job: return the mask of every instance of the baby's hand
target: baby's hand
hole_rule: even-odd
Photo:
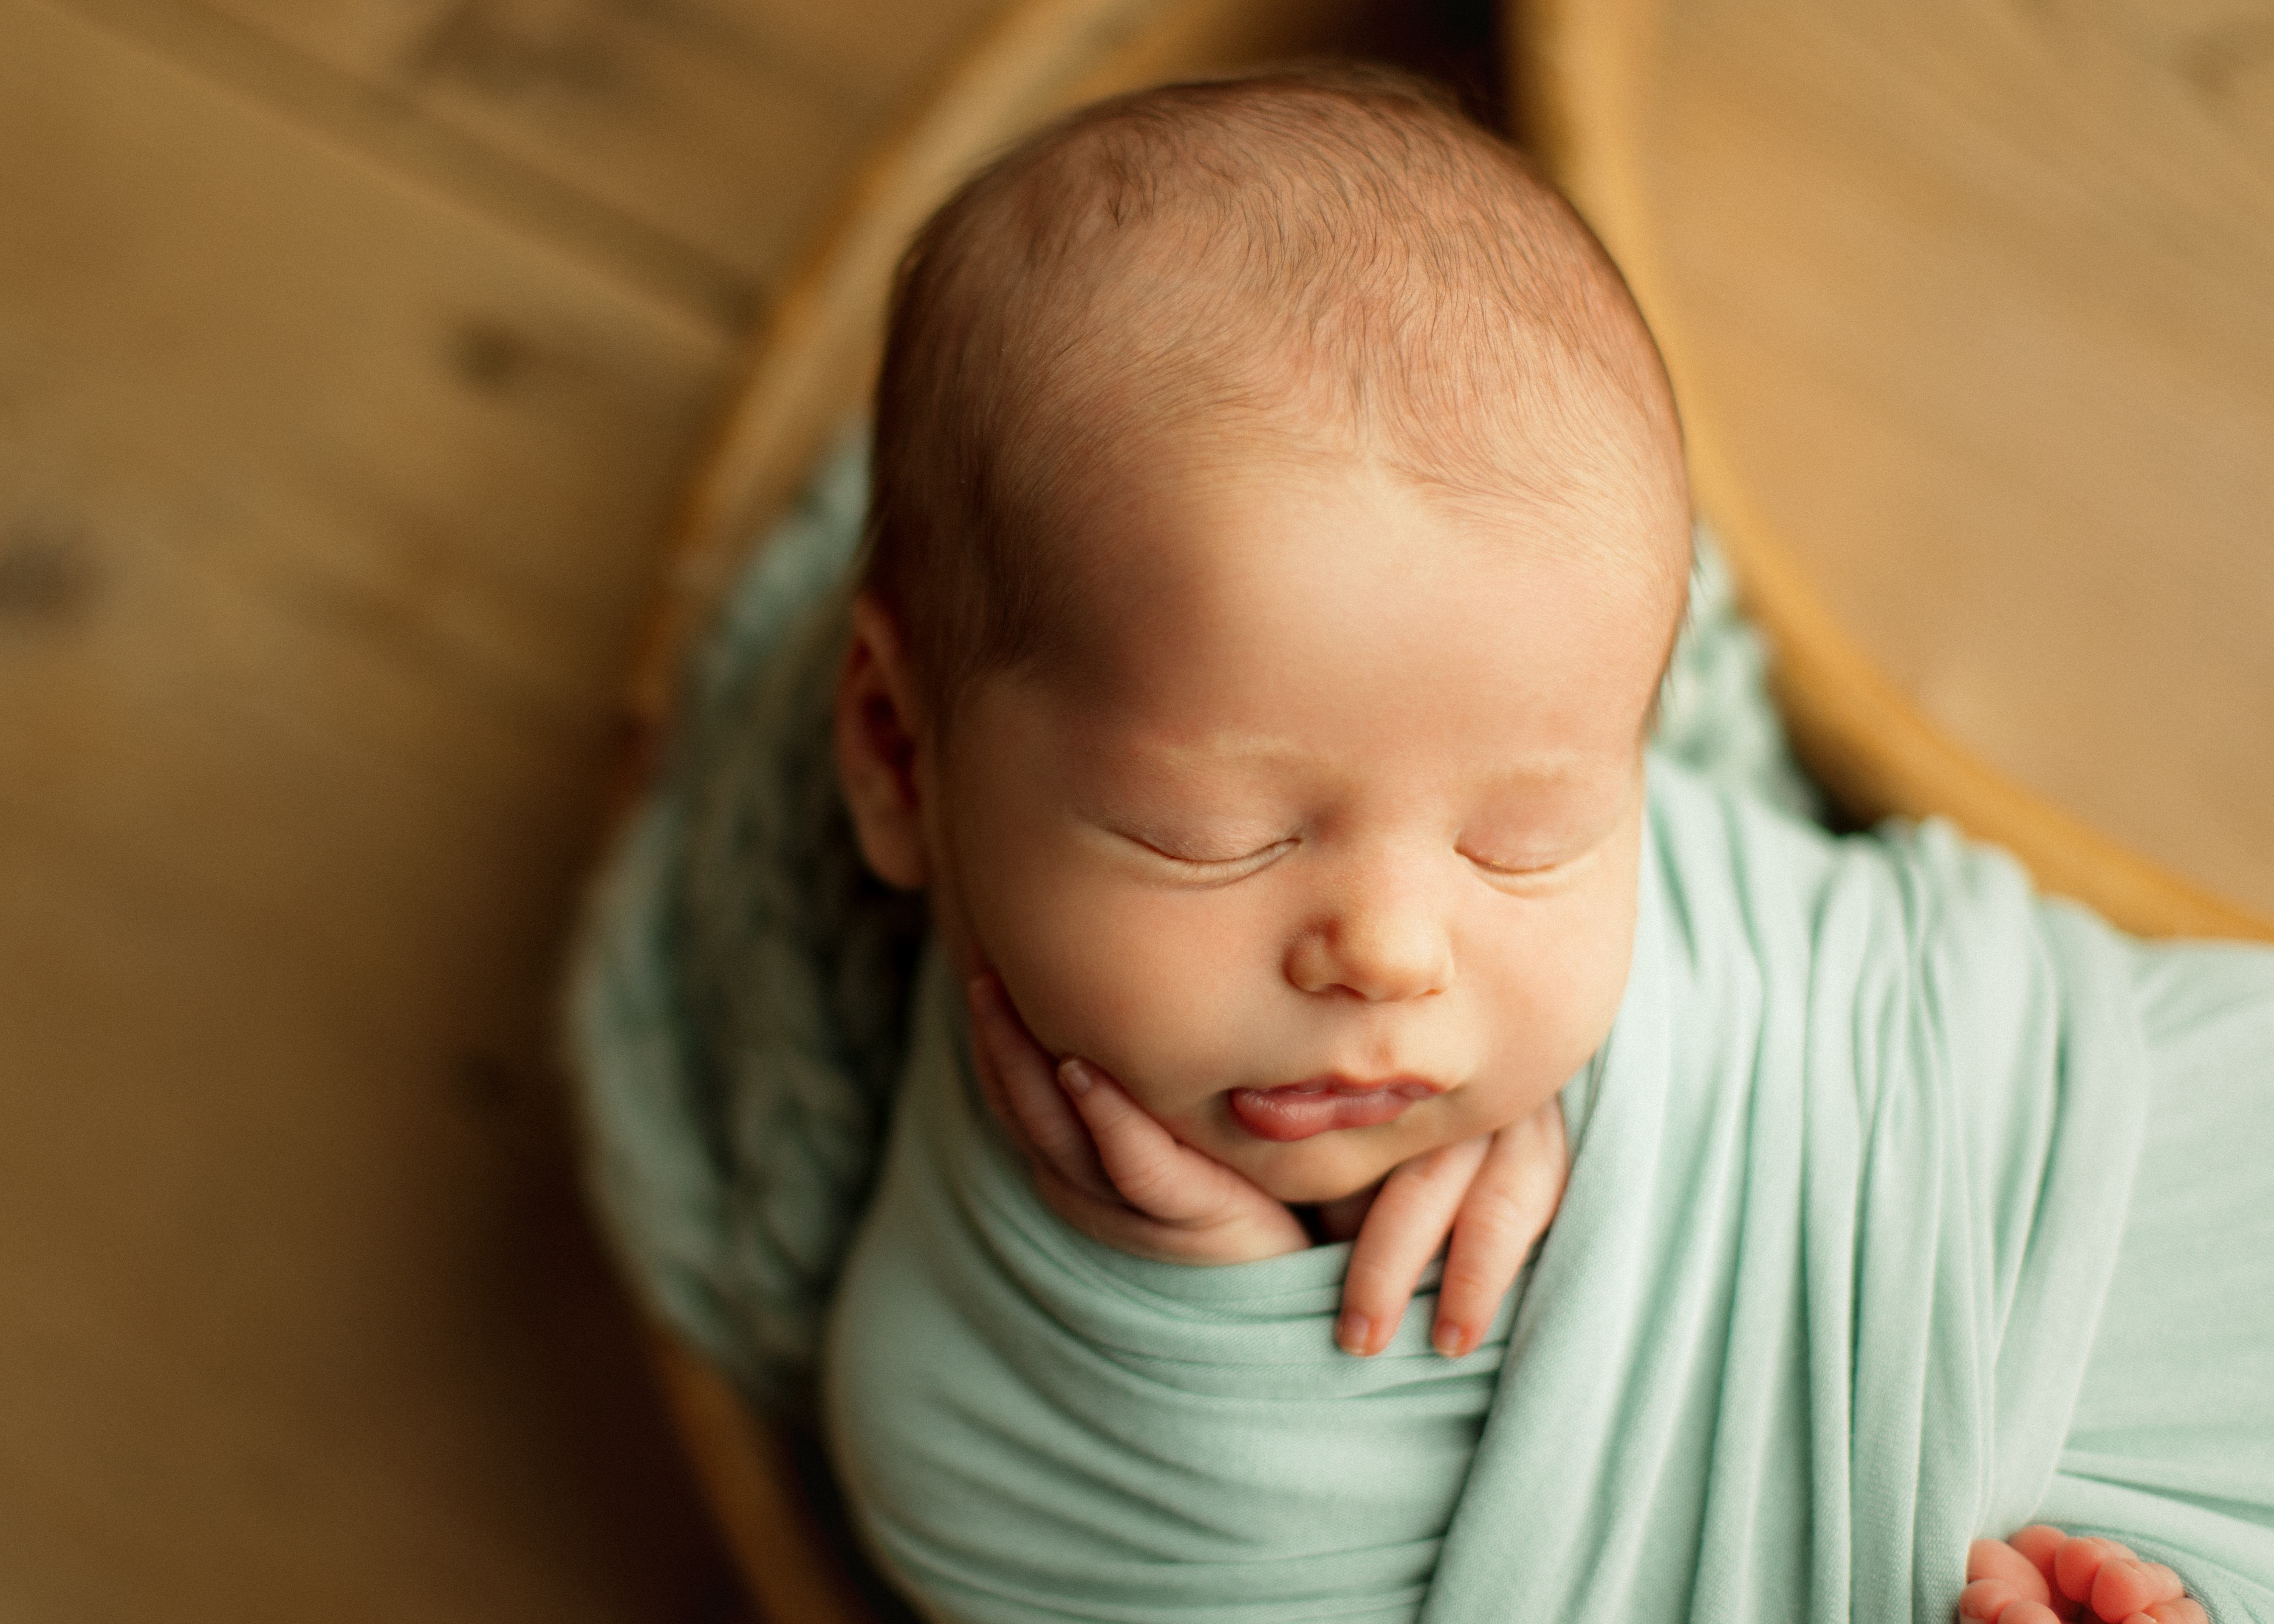
[[[1419,1155],[1393,1169],[1373,1197],[1357,1233],[1335,1337],[1344,1351],[1366,1357],[1381,1351],[1395,1335],[1424,1267],[1450,1235],[1431,1341],[1439,1352],[1454,1358],[1472,1351],[1485,1334],[1532,1248],[1557,1211],[1567,1176],[1567,1153],[1561,1103],[1553,1096],[1531,1116],[1505,1129]]]
[[[2067,1537],[2058,1529],[2038,1523],[2016,1533],[2010,1541],[1977,1540],[1969,1549],[1967,1574],[1969,1583],[1960,1599],[1959,1618],[1967,1624],[2055,1624],[2055,1620],[2098,1620],[2100,1624],[2209,1624],[2202,1605],[2186,1597],[2183,1584],[2171,1568],[2139,1560],[2128,1548],[2106,1538]]]
[[[1046,1205],[1101,1243],[1141,1255],[1196,1265],[1251,1261],[1306,1248],[1310,1239],[1288,1207],[1224,1164],[1179,1142],[1102,1071],[1075,1058],[1054,1065],[1026,1029],[997,979],[988,974],[969,985],[975,1066],[990,1106],[1031,1162]],[[1562,1197],[1567,1159],[1560,1105],[1552,1099],[1531,1117],[1498,1132],[1430,1152],[1397,1168],[1377,1190],[1337,1205],[1323,1215],[1337,1239],[1356,1233],[1336,1340],[1352,1354],[1376,1354],[1393,1338],[1424,1267],[1451,1234],[1432,1342],[1452,1357],[1472,1350]]]
[[[1058,1215],[1106,1245],[1142,1256],[1189,1264],[1226,1264],[1257,1260],[1305,1249],[1311,1242],[1291,1210],[1231,1169],[1178,1140],[1107,1075],[1075,1058],[1054,1065],[1025,1027],[996,976],[975,978],[968,987],[975,1067],[989,1103],[1031,1162],[1043,1199]]]

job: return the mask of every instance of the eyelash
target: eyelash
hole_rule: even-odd
[[[1197,859],[1178,855],[1141,839],[1138,843],[1162,861],[1197,876],[1228,881],[1259,870],[1297,842],[1291,836],[1244,854],[1226,859]]]
[[[1519,868],[1505,866],[1472,854],[1463,853],[1467,861],[1494,878],[1517,880],[1537,879],[1550,876],[1564,866],[1562,862],[1552,862]]]
[[[1181,856],[1141,839],[1136,842],[1156,858],[1194,876],[1227,883],[1260,870],[1299,842],[1292,836],[1232,858],[1201,859]],[[1534,880],[1549,876],[1566,865],[1558,861],[1522,868],[1509,867],[1466,852],[1458,853],[1491,878],[1515,881]]]

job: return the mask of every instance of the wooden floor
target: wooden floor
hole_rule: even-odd
[[[991,6],[968,0],[0,0],[0,1619],[28,1624],[166,1620],[689,1620],[734,1617],[735,1603],[636,1365],[628,1320],[576,1207],[552,1049],[550,1001],[576,875],[589,857],[613,706],[668,512],[753,320],[854,160]]]
[[[1745,530],[1770,533],[1837,627],[1939,733],[2042,801],[2237,913],[2228,928],[2274,935],[2274,5],[2150,0],[1567,0],[1571,11],[1637,19],[1617,79],[1630,111],[1615,121],[1630,154],[1630,190],[1603,218],[1668,350],[1684,409],[1721,480],[1700,501],[1742,493]]]
[[[2274,923],[2274,9],[2074,0],[2025,19],[1984,0],[1918,0],[1896,26],[1869,4],[1707,0],[1675,11],[1662,187],[1667,256],[1682,266],[1708,401],[1781,532],[1793,536],[1834,613],[1946,730],[2010,775],[2175,872]],[[1751,264],[1788,267],[1772,290]]]

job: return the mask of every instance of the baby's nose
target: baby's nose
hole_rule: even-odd
[[[1449,922],[1426,886],[1378,882],[1354,886],[1348,898],[1299,933],[1288,949],[1284,970],[1287,980],[1302,992],[1352,996],[1371,1002],[1403,1001],[1443,991],[1452,983],[1454,963]]]

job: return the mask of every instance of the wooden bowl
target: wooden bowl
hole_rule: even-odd
[[[1805,761],[1858,817],[1939,813],[2018,853],[2040,881],[2140,934],[2274,937],[2274,62],[2263,38],[2151,0],[1517,0],[1509,13],[1518,94],[1534,145],[1621,262],[1666,350],[1685,413],[1696,492],[1773,647],[1778,696]]]
[[[2019,853],[2044,882],[2143,932],[2273,936],[2274,900],[2218,869],[2188,874],[2076,782],[1972,735],[1937,681],[1936,618],[1913,608],[1894,635],[1856,611],[1853,553],[1886,531],[1915,548],[1919,603],[1952,586],[1951,554],[2045,545],[2043,534],[1995,523],[2022,499],[1996,495],[2075,468],[2000,444],[1951,476],[1987,516],[1954,541],[1948,512],[1895,506],[1861,542],[1840,529],[1840,480],[1871,496],[1934,485],[1931,430],[1893,436],[1884,418],[1897,408],[1931,422],[1947,400],[1957,340],[1918,328],[1931,307],[1887,300],[1882,281],[1845,288],[1794,229],[1715,244],[1713,220],[1754,218],[1727,200],[1764,185],[1758,152],[1737,172],[1716,170],[1715,120],[1759,123],[1764,74],[1819,123],[1822,140],[1781,130],[1799,178],[1777,181],[1814,212],[1895,213],[1870,241],[1900,283],[1907,252],[1935,265],[1950,233],[2019,231],[2060,199],[2061,152],[2022,172],[1969,169],[1950,152],[1982,133],[1960,117],[1915,130],[1889,117],[1893,53],[1858,56],[1851,34],[1876,18],[1954,86],[1969,84],[1963,55],[2015,14],[1980,0],[1936,0],[1924,10],[1811,0],[1524,0],[1510,30],[1535,142],[1620,259],[1666,345],[1684,402],[1701,509],[1715,524],[1775,651],[1780,696],[1808,762],[1858,816],[1939,812]],[[1008,9],[868,167],[754,347],[748,374],[689,494],[629,702],[635,738],[651,742],[666,727],[677,668],[750,548],[866,396],[878,351],[884,295],[902,244],[937,201],[983,156],[1050,113],[1118,87],[1317,46],[1339,36],[1353,8],[1295,0],[1024,0]],[[788,1624],[834,1624],[876,1617],[787,1435],[752,1417],[719,1372],[665,1332],[652,1336],[653,1364],[716,1519],[764,1615]],[[1792,340],[1747,370],[1748,321],[1773,326],[1781,298],[1872,357],[1886,382],[1850,425],[1879,459],[1826,459],[1818,440],[1780,451],[1776,430],[1852,405],[1855,390],[1818,386],[1847,352]],[[2024,737],[2092,709],[2091,695],[2023,665],[1984,691],[2020,715]],[[1942,160],[2015,207],[1956,216],[1916,208],[1916,169]],[[2052,0],[2031,11],[2056,34],[2061,20],[2125,0]],[[2274,683],[2259,689],[2240,656],[2223,670],[2274,719]],[[1775,477],[1813,461],[1815,506],[1788,497]],[[1995,307],[2059,297],[2022,276]],[[2270,328],[2232,302],[2220,307],[2253,344]],[[628,799],[644,782],[646,749],[630,751],[621,788]],[[2141,468],[2103,457],[2108,479],[2137,480]],[[2060,641],[2040,617],[2023,651]],[[2094,537],[2100,556],[2122,557],[2121,536]],[[2274,774],[2274,726],[2255,742]],[[2074,595],[2052,595],[2074,624]]]

